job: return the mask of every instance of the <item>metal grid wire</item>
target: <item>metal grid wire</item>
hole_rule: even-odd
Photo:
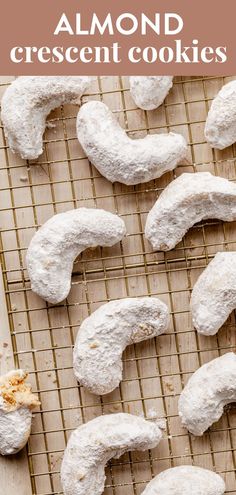
[[[174,86],[161,108],[150,113],[136,109],[129,92],[127,77],[101,77],[95,82],[90,94],[83,97],[83,103],[89,99],[101,99],[114,111],[130,136],[137,137],[150,133],[173,131],[183,133],[189,144],[189,157],[176,170],[155,181],[132,187],[107,182],[86,159],[76,138],[75,123],[77,108],[70,105],[51,113],[45,137],[45,152],[36,162],[27,163],[11,153],[1,126],[0,161],[0,194],[1,258],[16,365],[26,369],[41,401],[41,409],[35,412],[32,433],[28,447],[28,454],[33,495],[62,495],[59,475],[61,458],[69,435],[76,426],[101,414],[124,411],[149,417],[155,411],[167,420],[165,437],[158,447],[149,452],[127,454],[118,460],[112,460],[106,470],[106,495],[139,495],[152,477],[166,468],[186,463],[205,467],[220,472],[226,481],[227,493],[236,494],[235,476],[236,470],[236,419],[233,406],[202,438],[193,437],[181,426],[177,411],[178,397],[190,374],[205,362],[235,348],[235,318],[233,314],[217,336],[207,337],[197,335],[192,326],[189,310],[189,301],[192,288],[198,276],[217,251],[236,249],[236,224],[210,221],[195,225],[175,249],[167,253],[153,253],[143,234],[146,215],[163,188],[175,177],[186,171],[192,172],[208,170],[212,173],[236,181],[236,147],[232,147],[221,152],[211,150],[204,140],[204,124],[211,100],[223,84],[233,78],[214,77],[176,78]],[[127,348],[123,356],[124,368],[123,380],[118,389],[103,398],[94,396],[77,385],[72,368],[72,348],[81,321],[103,303],[117,297],[155,295],[168,304],[172,319],[168,334]],[[31,292],[25,265],[25,251],[36,229],[53,214],[84,205],[103,208],[118,214],[124,219],[129,235],[120,244],[111,248],[100,248],[85,251],[75,263],[71,291],[66,302],[56,307],[47,304]],[[0,89],[2,94],[12,78],[2,77]]]

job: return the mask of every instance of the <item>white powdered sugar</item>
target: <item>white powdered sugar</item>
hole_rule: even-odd
[[[201,366],[191,377],[182,392],[179,399],[179,413],[183,426],[187,428],[191,433],[197,436],[201,436],[213,423],[219,420],[223,413],[224,406],[236,400],[236,354],[231,352],[215,359]]]
[[[162,438],[162,432],[155,423],[147,421],[140,417],[125,413],[118,413],[98,417],[77,428],[71,435],[65,451],[61,469],[61,479],[64,492],[64,495],[101,495],[104,490],[105,479],[106,479],[104,470],[107,462],[113,457],[118,458],[126,452],[136,450],[142,451],[156,447]]]
[[[223,178],[214,176],[208,172],[200,172],[196,173],[184,173],[168,185],[161,194],[148,215],[145,228],[145,236],[150,242],[154,250],[168,251],[174,248],[178,242],[180,242],[190,227],[204,219],[216,218],[225,221],[232,221],[236,220],[236,185],[228,180]]]
[[[168,327],[169,321],[169,312],[167,306],[157,298],[149,297],[143,298],[128,298],[112,301],[103,305],[99,308],[87,318],[83,322],[78,332],[74,350],[74,372],[79,382],[87,388],[90,392],[101,395],[109,393],[118,386],[122,378],[122,352],[128,345],[146,340],[164,333]]]
[[[112,246],[121,240],[126,235],[126,229],[123,220],[118,216],[104,210],[89,208],[79,208],[67,212],[55,215],[44,224],[36,233],[31,241],[27,252],[26,261],[32,290],[45,300],[51,303],[56,304],[64,300],[67,296],[70,290],[71,284],[71,275],[75,258],[85,249],[100,246]]]
[[[117,181],[127,185],[133,185],[146,182],[159,177],[166,172],[174,169],[180,161],[186,158],[187,150],[187,145],[184,138],[179,134],[172,133],[166,134],[150,134],[143,138],[139,139],[131,139],[120,125],[114,115],[104,103],[97,101],[90,101],[82,106],[78,114],[77,121],[77,133],[78,139],[91,163],[97,168],[102,175],[112,182]]]
[[[159,107],[163,102],[173,85],[173,76],[130,76],[129,80],[130,82],[130,91],[133,98],[135,102],[138,107],[144,110],[153,110]]]
[[[63,104],[68,103],[79,103],[79,99],[90,84],[91,78],[87,77],[73,76],[23,76],[16,79],[4,93],[1,104],[1,116],[10,147],[13,152],[18,154],[24,159],[35,159],[43,153],[43,136],[46,126],[46,118],[51,111]]]

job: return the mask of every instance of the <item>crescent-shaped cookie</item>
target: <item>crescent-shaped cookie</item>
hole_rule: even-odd
[[[173,76],[130,76],[129,80],[130,84],[130,91],[133,98],[135,102],[138,107],[144,110],[153,110],[159,107],[163,102],[173,85]]]
[[[78,114],[77,121],[77,137],[91,163],[97,168],[102,175],[112,182],[117,181],[127,185],[133,185],[146,182],[159,177],[168,171],[173,170],[182,159],[186,158],[187,150],[187,145],[184,138],[179,134],[174,133],[164,134],[150,134],[143,138],[139,139],[131,139],[126,133],[107,106],[103,103],[98,101],[90,101],[82,106]]]
[[[142,494],[143,495],[218,495],[223,495],[225,488],[225,484],[222,477],[210,470],[195,466],[187,465],[181,465],[183,466],[178,466],[165,470],[153,478],[148,484]]]
[[[106,463],[113,457],[118,458],[127,451],[140,450],[142,451],[156,447],[162,437],[162,432],[156,423],[148,421],[140,417],[125,413],[114,414],[101,416],[94,419],[76,429],[71,435],[64,454],[61,470],[61,479],[64,492],[64,495],[102,495],[106,478],[104,472]]]
[[[135,343],[143,341],[159,335],[167,330],[169,322],[169,312],[167,307],[163,302],[156,298],[150,297],[142,298],[126,298],[109,302],[101,306],[87,318],[83,322],[79,329],[74,349],[74,372],[79,382],[83,385],[91,392],[95,394],[101,395],[109,393],[118,386],[122,378],[122,353],[126,346]]]
[[[211,146],[212,147],[221,150],[235,143],[236,139],[236,80],[234,80],[224,86],[223,87],[213,101],[206,121],[205,130],[205,135],[206,139]]]
[[[192,375],[187,384],[181,393],[179,400],[179,413],[183,426],[187,428],[191,433],[197,436],[201,436],[213,423],[219,420],[222,415],[224,410],[224,406],[236,400],[236,354],[230,352],[203,365]]]
[[[154,250],[168,251],[174,248],[182,239],[188,230],[196,223],[206,219],[215,218],[225,221],[232,221],[236,220],[236,185],[228,180],[223,178],[214,176],[208,172],[199,172],[197,173],[185,173],[181,175],[167,186],[161,194],[148,215],[145,228],[145,236],[150,242]]]
[[[215,335],[227,319],[232,311],[236,308],[236,252],[218,252],[200,276],[195,284],[192,292],[190,304],[193,322],[194,326],[199,333],[205,335]]]
[[[24,159],[34,160],[43,153],[43,135],[46,125],[46,118],[52,110],[63,104],[70,103],[78,103],[80,98],[89,85],[91,78],[78,76],[24,76],[20,76],[6,89],[1,102],[1,117],[10,148],[13,152],[18,154]]]
[[[122,219],[118,216],[104,210],[89,208],[79,208],[74,210],[69,211],[55,215],[46,222],[36,233],[32,239],[29,246],[26,257],[26,264],[31,283],[32,290],[45,300],[53,304],[57,304],[65,299],[70,291],[71,283],[71,275],[75,258],[85,249],[100,246],[112,246],[121,240],[126,233],[125,225]]]

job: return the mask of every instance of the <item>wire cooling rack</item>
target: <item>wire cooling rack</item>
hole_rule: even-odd
[[[192,228],[179,245],[168,253],[153,253],[143,234],[146,216],[159,194],[168,183],[183,172],[206,171],[236,181],[236,146],[220,152],[211,150],[204,138],[204,123],[212,99],[224,83],[234,78],[212,77],[176,78],[174,86],[163,105],[156,111],[144,112],[136,108],[129,93],[127,77],[103,77],[95,81],[90,94],[86,94],[82,100],[101,99],[112,109],[131,137],[140,137],[148,133],[175,131],[184,134],[189,144],[188,159],[174,171],[155,181],[133,187],[108,183],[86,159],[76,137],[75,122],[78,109],[74,106],[66,106],[55,111],[50,116],[46,133],[44,154],[35,162],[26,162],[10,152],[2,126],[0,149],[0,238],[1,260],[15,363],[28,371],[35,392],[39,394],[41,408],[35,412],[31,437],[28,446],[29,468],[33,495],[62,495],[59,472],[62,455],[71,431],[80,424],[101,414],[124,411],[149,417],[157,411],[159,416],[166,419],[166,432],[160,445],[151,451],[130,453],[110,462],[106,470],[107,477],[105,495],[139,495],[152,477],[166,468],[186,463],[202,466],[221,473],[227,484],[227,493],[236,494],[235,474],[236,420],[234,407],[229,408],[220,420],[201,438],[191,436],[181,425],[177,412],[178,396],[189,377],[200,365],[235,348],[236,338],[234,313],[216,337],[198,336],[193,328],[189,312],[189,301],[192,288],[198,276],[217,251],[236,249],[236,224],[217,221],[207,221]],[[168,304],[171,314],[171,325],[168,333],[150,341],[130,346],[123,355],[124,369],[123,380],[118,389],[103,398],[94,396],[77,384],[72,371],[72,350],[76,334],[83,319],[103,303],[118,297],[155,295]],[[101,207],[118,214],[124,219],[129,235],[120,244],[110,248],[100,248],[85,251],[76,261],[72,280],[72,289],[66,302],[55,307],[47,304],[31,292],[25,264],[25,253],[30,240],[38,227],[53,215],[80,206]],[[2,94],[12,78],[0,77],[0,90]]]

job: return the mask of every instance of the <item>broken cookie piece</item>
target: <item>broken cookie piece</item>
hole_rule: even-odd
[[[32,418],[32,410],[41,404],[32,392],[31,384],[25,383],[28,375],[24,371],[19,369],[20,370],[14,370],[0,377],[0,455],[7,455],[14,454],[21,450],[26,444],[30,434]]]

